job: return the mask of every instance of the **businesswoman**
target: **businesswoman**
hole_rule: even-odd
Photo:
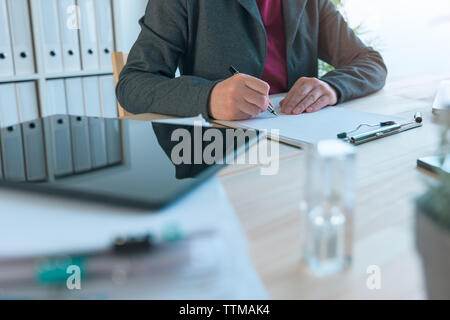
[[[289,92],[281,103],[282,111],[287,114],[298,114],[310,112],[374,92],[384,86],[387,73],[386,67],[379,53],[364,45],[349,27],[330,0],[149,0],[145,15],[140,21],[142,30],[129,55],[128,61],[120,76],[116,91],[118,99],[125,109],[136,114],[149,112],[181,116],[191,116],[201,114],[205,117],[226,120],[248,119],[266,110],[270,93]],[[318,58],[334,66],[335,70],[318,79]],[[242,73],[231,77],[229,69],[232,64]],[[178,67],[182,76],[174,78]]]

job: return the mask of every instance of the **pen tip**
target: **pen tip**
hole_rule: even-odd
[[[269,101],[269,106],[272,108],[269,108],[271,113],[276,116],[278,116],[277,111],[276,113],[275,108],[273,104],[271,104],[273,103]]]

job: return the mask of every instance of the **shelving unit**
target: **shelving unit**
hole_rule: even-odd
[[[35,60],[35,66],[36,72],[28,75],[16,75],[5,77],[0,76],[0,85],[3,83],[12,83],[28,81],[33,81],[36,83],[37,97],[41,115],[45,113],[44,111],[48,105],[48,101],[46,83],[47,80],[62,79],[74,77],[84,77],[93,76],[112,75],[113,71],[112,68],[107,70],[103,69],[95,70],[85,70],[74,72],[50,73],[46,71],[44,60],[45,55],[47,54],[44,49],[44,40],[41,11],[41,0],[28,0],[28,5],[29,5],[33,47]],[[117,37],[116,28],[117,22],[117,18],[115,14],[117,4],[116,0],[109,0],[111,1],[114,45],[113,51],[116,51]]]
[[[25,164],[39,154],[44,154],[47,181],[51,181],[60,176],[67,176],[114,166],[121,162],[121,131],[118,120],[110,118],[117,118],[111,54],[117,49],[117,35],[115,26],[119,25],[115,14],[117,5],[123,6],[122,0],[69,0],[48,0],[55,2],[43,3],[47,0],[0,0],[5,1],[9,21],[21,34],[28,36],[17,22],[12,22],[12,16],[20,16],[21,5],[28,5],[31,37],[31,50],[26,40],[26,46],[13,45],[14,29],[10,26],[10,37],[13,50],[17,47],[16,56],[20,56],[20,52],[25,52],[24,57],[34,57],[34,73],[5,76],[0,76],[0,89],[4,84],[10,94],[12,86],[19,102],[19,89],[25,87],[24,83],[34,83],[35,97],[28,94],[26,99],[21,99],[21,103],[5,99],[0,106],[0,122],[2,133],[0,137],[1,154],[15,155],[9,159],[23,159]],[[78,34],[79,59],[81,70],[60,72],[54,70],[79,69],[70,67],[72,62],[77,64],[78,60],[69,53],[71,49],[76,50],[76,42],[64,42],[62,33],[59,41],[52,42],[47,39],[51,37],[49,26],[55,25],[61,33],[72,13],[70,10],[64,10],[66,6],[82,3],[91,5],[83,12],[88,12],[90,21],[89,30],[96,33],[97,43],[89,38],[90,33],[83,32],[87,43],[84,47],[86,53],[90,50],[98,50],[98,69],[96,59],[86,55],[86,61],[82,54],[83,47],[81,29],[74,29],[72,36]],[[83,140],[83,147],[88,148],[86,154],[89,159],[89,167],[76,168],[75,145],[72,136],[77,128],[72,119],[83,119],[86,128],[87,140]],[[43,149],[38,152],[23,152],[31,149],[30,145],[25,146],[24,127],[42,131]],[[0,172],[15,172],[9,177],[3,177],[7,180],[23,181],[23,171],[28,181],[32,181],[27,175],[33,170],[29,167],[12,170],[12,164],[21,162],[9,161],[7,166],[4,158],[0,163]],[[18,146],[15,153],[5,147],[3,132],[18,132],[17,139],[13,144]],[[54,170],[59,160],[55,160],[57,155],[65,155],[69,156],[67,171],[60,174]],[[57,10],[58,17],[52,19],[44,16],[48,8]],[[63,60],[63,67],[46,69],[53,66],[51,57],[56,57],[55,62],[59,63]],[[55,99],[55,82],[63,82],[57,89],[58,99]],[[91,61],[91,70],[82,69]],[[101,15],[110,12],[111,19]],[[99,29],[108,34],[101,37]],[[80,79],[80,81],[63,81],[67,79]],[[31,123],[29,118],[31,108],[33,112]],[[94,82],[98,80],[98,89],[95,89]],[[63,145],[56,141],[69,142]],[[73,89],[77,89],[77,94],[73,95]],[[36,119],[56,115],[58,116],[41,119]],[[48,5],[58,4],[57,8]],[[28,68],[30,61],[24,63]],[[86,26],[86,20],[80,27]],[[108,58],[111,62],[108,68]],[[80,140],[76,140],[79,147]],[[81,86],[75,87],[78,82]],[[61,146],[68,148],[62,150]]]

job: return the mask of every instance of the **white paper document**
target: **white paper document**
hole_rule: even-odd
[[[282,113],[279,105],[280,101],[284,98],[285,94],[279,94],[270,97],[278,116],[266,112],[249,120],[241,121],[214,121],[220,124],[235,128],[266,130],[269,137],[273,138],[275,133],[270,130],[279,130],[279,141],[296,146],[301,146],[311,144],[315,144],[322,140],[335,139],[339,133],[352,131],[362,124],[367,124],[372,125],[386,121],[395,121],[400,124],[408,122],[405,119],[393,116],[368,113],[359,111],[346,109],[341,107],[328,107],[314,113],[308,113],[297,115],[287,115]]]

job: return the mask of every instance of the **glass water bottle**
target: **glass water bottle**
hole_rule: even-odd
[[[354,147],[347,143],[337,140],[326,140],[307,148],[305,185],[303,191],[303,199],[301,205],[303,230],[302,234],[303,244],[302,254],[303,258],[315,275],[324,276],[340,272],[349,265],[352,253],[352,242],[353,216],[355,197],[355,154]]]

